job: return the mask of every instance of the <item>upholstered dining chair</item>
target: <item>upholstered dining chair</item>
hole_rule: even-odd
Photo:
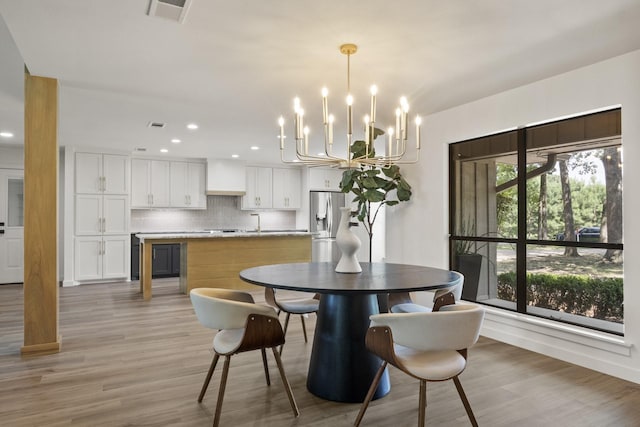
[[[205,327],[218,330],[213,341],[214,356],[197,402],[202,402],[212,376],[220,356],[225,356],[224,365],[219,389],[213,425],[217,427],[219,423],[231,356],[243,352],[254,350],[261,350],[267,385],[270,385],[270,381],[265,349],[271,348],[273,352],[287,396],[295,417],[300,414],[290,386],[286,377],[280,356],[277,347],[285,343],[284,333],[274,308],[255,304],[252,296],[244,292],[223,289],[207,288],[198,288],[190,290],[190,298],[199,322]]]
[[[305,343],[308,341],[304,316],[306,314],[317,313],[319,305],[320,294],[316,294],[311,298],[300,298],[288,300],[289,299],[280,300],[276,298],[276,291],[272,288],[265,287],[265,299],[268,304],[278,309],[278,314],[283,311],[286,315],[284,326],[284,334],[286,335],[291,314],[300,315]],[[280,348],[280,352],[282,355],[283,344]]]
[[[390,313],[402,313],[425,312],[438,311],[444,305],[452,304],[456,301],[460,301],[462,295],[464,278],[460,282],[452,286],[436,290],[433,297],[433,301],[431,306],[427,306],[415,303],[408,292],[396,293],[390,293],[388,305]]]
[[[420,382],[418,427],[424,426],[426,417],[426,382],[431,381],[444,381],[452,378],[472,425],[477,426],[476,420],[458,377],[464,370],[467,364],[467,349],[477,342],[481,325],[484,317],[484,309],[478,305],[469,303],[443,306],[438,312],[406,313],[384,313],[370,316],[371,322],[366,335],[366,347],[384,361],[376,374],[359,412],[354,425],[359,426],[385,369],[389,363]]]

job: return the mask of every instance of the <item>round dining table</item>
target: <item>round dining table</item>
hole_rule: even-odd
[[[321,294],[307,378],[307,388],[314,395],[332,401],[355,403],[362,402],[382,361],[366,349],[365,337],[369,324],[369,316],[379,313],[378,296],[390,293],[434,290],[455,285],[464,279],[458,272],[424,266],[388,263],[371,263],[361,262],[362,273],[335,273],[336,263],[320,262],[267,265],[246,269],[240,272],[240,278],[249,283],[265,287]],[[386,395],[391,387],[386,370],[373,398],[376,399]]]

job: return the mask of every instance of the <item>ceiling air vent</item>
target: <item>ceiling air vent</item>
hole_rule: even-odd
[[[147,14],[150,16],[160,17],[182,23],[184,20],[191,2],[191,0],[150,0],[149,10]]]
[[[167,125],[165,123],[159,122],[149,122],[147,126],[150,128],[163,128]]]

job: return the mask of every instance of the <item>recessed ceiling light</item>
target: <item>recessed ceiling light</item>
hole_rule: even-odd
[[[257,146],[251,146],[251,150],[258,150],[261,149]]]
[[[181,140],[176,138],[172,139],[171,138],[171,142],[175,144],[177,144],[181,143]]]
[[[239,155],[237,154],[232,154],[231,157],[234,158],[239,158]]]
[[[159,152],[164,153],[168,153],[169,150],[165,148],[163,148],[159,150],[161,151]]]
[[[195,130],[198,129],[198,125],[194,123],[191,123],[187,125],[187,128],[191,130]]]
[[[2,131],[4,132],[0,132],[0,137],[9,138],[13,137],[14,135],[13,133],[6,131]]]

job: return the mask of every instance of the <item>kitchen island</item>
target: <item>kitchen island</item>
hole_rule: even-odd
[[[271,264],[302,262],[309,262],[311,258],[311,233],[298,231],[269,231],[256,232],[190,232],[168,233],[136,233],[141,245],[140,258],[140,288],[145,300],[150,300],[152,296],[152,257],[154,244],[180,243],[180,274],[179,285],[182,292],[188,295],[191,289],[202,287],[252,290],[260,288],[242,281],[239,277],[239,272],[247,268]]]

